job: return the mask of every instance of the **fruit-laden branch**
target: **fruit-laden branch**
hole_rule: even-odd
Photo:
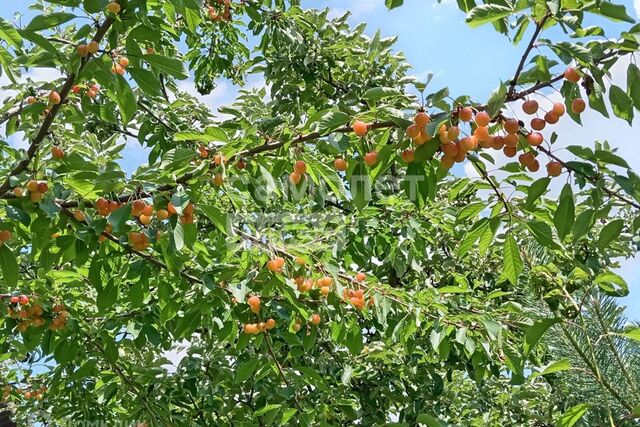
[[[328,136],[319,132],[313,132],[308,134],[301,135],[290,141],[279,141],[265,144],[244,150],[234,154],[226,162],[230,162],[243,157],[248,157],[265,152],[275,150],[284,146],[289,142],[292,146]],[[185,184],[195,177],[195,173],[189,172],[177,178],[174,183],[162,185],[151,191],[139,191],[132,193],[127,193],[117,196],[114,200],[122,203],[137,199],[152,197],[155,194],[174,190],[178,185]],[[564,75],[560,74],[546,82],[535,85],[530,88],[520,92],[507,95],[505,102],[509,103],[521,100],[540,89],[545,88],[562,79]],[[401,127],[392,121],[370,123],[369,130]],[[639,209],[640,205],[631,201],[612,190],[604,189],[607,193]],[[80,200],[59,201],[62,207],[71,208],[79,206]],[[622,52],[612,51],[593,61],[598,64]],[[353,133],[352,126],[343,126],[330,133]],[[155,119],[170,132],[174,132],[174,128],[158,117],[152,114]],[[5,191],[0,192],[2,198],[10,198],[14,195]],[[480,105],[474,108],[478,110],[486,110],[487,105]],[[563,162],[560,162],[568,169],[580,173]],[[82,201],[85,205],[90,206],[91,201]],[[595,182],[596,178],[588,177],[591,182]],[[150,111],[140,103],[145,111]],[[211,167],[216,166],[212,160]]]
[[[152,256],[121,242],[119,238],[105,231],[101,234],[113,242],[124,248],[128,252],[138,256],[157,267],[170,272],[171,271],[166,264]],[[204,284],[201,280],[183,271],[180,271],[180,276],[193,283],[200,284]],[[74,214],[65,207],[58,205],[61,209],[61,212],[75,222],[84,223],[84,221],[79,221],[75,218]]]
[[[521,58],[513,78],[510,85],[508,93],[508,98],[514,95],[516,86],[521,73],[524,69],[525,63],[531,51],[535,45],[535,43],[543,28],[546,23],[552,16],[549,11],[540,21],[536,22],[536,27],[527,47],[524,52]]]
[[[18,175],[27,169],[32,160],[35,156],[40,145],[48,133],[50,128],[58,113],[65,101],[75,82],[76,77],[79,75],[93,55],[89,55],[82,59],[77,71],[70,73],[65,81],[59,94],[59,99],[57,103],[54,103],[49,112],[44,118],[43,122],[38,132],[27,149],[26,157],[19,162],[10,172],[0,187],[0,194],[6,193],[11,187],[10,178]],[[98,28],[97,32],[92,40],[98,43],[103,39],[106,33],[114,21],[112,17],[107,17],[103,23]]]
[[[523,99],[528,96],[540,90],[551,86],[555,83],[562,80],[564,77],[564,73],[561,73],[544,82],[538,83],[525,90],[509,95],[507,95],[506,102],[510,102]],[[595,59],[591,65],[598,65],[607,60],[615,56],[621,56],[633,53],[631,52],[613,50]],[[577,69],[586,68],[582,66],[578,66]]]
[[[600,177],[589,175],[580,170],[574,168],[569,164],[565,162],[555,155],[550,149],[546,148],[541,145],[537,147],[538,150],[544,153],[548,156],[561,164],[565,168],[575,173],[580,175],[590,182],[595,186],[597,186]],[[618,192],[610,189],[605,186],[599,187],[607,194],[612,198],[616,198],[625,203],[637,209],[640,209],[640,204],[624,196]]]

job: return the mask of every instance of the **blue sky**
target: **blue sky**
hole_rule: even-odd
[[[445,0],[441,3],[422,0],[405,0],[405,6],[387,12],[383,0],[302,0],[303,7],[331,8],[333,15],[340,15],[348,11],[352,13],[350,20],[353,24],[368,22],[367,33],[372,34],[379,28],[384,36],[398,36],[397,49],[404,52],[409,62],[414,66],[412,73],[422,80],[429,73],[435,74],[429,88],[435,90],[448,86],[453,97],[464,94],[470,95],[479,101],[484,101],[501,80],[508,80],[514,72],[527,39],[515,48],[508,39],[494,31],[490,25],[471,30],[464,22],[465,15],[457,9],[455,0]],[[608,140],[635,169],[640,171],[640,159],[637,141],[631,141],[629,135],[640,135],[640,119],[631,128],[623,121],[615,118],[605,119],[597,113],[588,110],[583,115],[583,121],[589,124],[587,128],[576,125],[567,117],[554,128],[561,135],[557,147],[579,144],[591,146],[595,140]],[[634,259],[623,261],[620,272],[630,284],[631,293],[622,302],[628,305],[627,313],[632,319],[640,320],[640,256]],[[180,88],[190,92],[215,109],[232,101],[238,88],[223,80],[209,96],[198,96],[191,81],[180,82]],[[146,150],[141,149],[136,141],[129,141],[124,152],[123,166],[129,173],[139,165],[146,162]],[[0,13],[0,17],[11,21],[16,12],[27,13],[27,1],[7,3]],[[625,26],[601,19],[590,18],[589,24],[603,25],[607,36],[614,37]],[[623,65],[613,69],[612,80],[624,88],[626,69]],[[623,2],[629,14],[637,18],[640,13],[640,0]],[[258,87],[264,83],[259,76],[249,79],[249,86]],[[457,173],[474,176],[474,171],[469,168],[458,168]],[[549,90],[545,95],[552,100],[558,99],[558,93]],[[42,78],[56,78],[55,74],[45,71],[39,73]],[[564,36],[558,32],[542,35],[555,39]],[[561,157],[569,159],[569,153],[556,148]],[[548,99],[540,97],[540,103],[551,103]],[[23,141],[12,140],[17,146]],[[29,19],[25,18],[21,23],[26,24]]]

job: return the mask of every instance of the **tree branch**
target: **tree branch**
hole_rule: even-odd
[[[36,154],[39,146],[47,135],[52,124],[73,86],[77,77],[92,57],[90,54],[87,58],[83,58],[78,68],[77,72],[69,74],[62,87],[60,94],[60,102],[53,105],[49,113],[45,116],[42,124],[38,132],[27,149],[26,157],[17,164],[9,173],[0,187],[0,194],[7,192],[11,187],[10,179],[26,170],[29,165]],[[112,17],[107,17],[95,34],[93,40],[99,43],[103,38],[114,21]]]
[[[536,23],[536,27],[527,47],[524,52],[521,58],[512,80],[510,86],[508,93],[508,97],[513,95],[517,86],[517,82],[523,69],[525,65],[526,60],[534,46],[536,41],[544,26],[548,19],[552,16],[549,11],[540,21]]]

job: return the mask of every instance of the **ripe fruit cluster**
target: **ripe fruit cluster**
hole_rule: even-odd
[[[77,85],[72,86],[72,93],[76,94],[80,94],[84,91],[85,96],[93,100],[100,92],[100,86],[95,83],[86,82],[88,83]]]
[[[104,198],[99,198],[95,203],[94,207],[99,215],[105,217],[118,209],[123,205],[116,201],[109,201]]]
[[[363,310],[366,304],[365,300],[364,289],[350,290],[345,289],[343,292],[343,299],[347,301],[359,310]]]
[[[135,249],[139,251],[143,251],[147,249],[150,243],[148,234],[144,232],[129,232],[128,236],[128,240],[131,245]]]
[[[45,193],[47,193],[49,189],[47,182],[43,181],[29,180],[26,185],[31,201],[36,202],[40,201]],[[18,197],[22,197],[23,193],[23,189],[19,187],[13,189],[14,196]]]
[[[81,44],[77,46],[76,51],[79,56],[83,58],[96,53],[100,50],[100,47],[98,42],[92,39],[89,43],[85,44]]]
[[[243,331],[245,334],[256,335],[260,333],[265,331],[270,330],[276,327],[276,322],[272,317],[265,322],[263,322],[248,324],[243,324]]]
[[[111,72],[115,74],[124,75],[129,64],[129,60],[126,56],[121,56],[117,61],[113,63],[113,65],[111,69]]]
[[[24,332],[30,327],[41,327],[47,323],[43,306],[30,300],[26,295],[15,295],[8,298],[10,305],[7,310],[8,316],[18,321],[16,328],[17,332]],[[54,314],[49,329],[53,331],[64,328],[68,317],[68,313],[63,305],[57,305],[52,308]]]
[[[66,310],[65,306],[61,304],[56,304],[53,308],[54,317],[49,328],[54,331],[65,328],[69,314]]]
[[[326,296],[331,293],[333,283],[333,279],[328,276],[324,276],[315,280],[315,285],[319,290],[321,295]],[[302,293],[306,292],[310,292],[313,288],[314,281],[308,278],[306,279],[300,276],[294,278],[298,291]]]
[[[266,262],[266,265],[269,271],[273,272],[274,273],[282,273],[284,268],[285,262],[284,258],[280,257],[276,257]]]
[[[297,160],[294,165],[293,170],[289,177],[290,182],[294,185],[298,185],[306,175],[307,168],[305,162],[301,160]]]
[[[217,5],[222,7],[221,11],[212,6],[207,6],[207,14],[210,20],[217,22],[224,21],[228,22],[232,20],[231,7],[231,0],[217,0]]]
[[[414,116],[413,123],[407,127],[406,132],[407,136],[411,139],[416,146],[419,146],[424,144],[432,139],[432,137],[427,131],[426,127],[431,121],[431,117],[425,112],[421,110]]]

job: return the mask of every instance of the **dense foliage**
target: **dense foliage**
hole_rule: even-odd
[[[640,179],[606,142],[589,143],[549,131],[560,120],[576,120],[587,107],[631,121],[640,106],[640,72],[633,57],[640,41],[640,27],[619,4],[578,0],[457,2],[471,26],[490,25],[513,41],[522,57],[514,76],[505,76],[488,100],[475,100],[410,78],[406,59],[394,50],[394,39],[365,35],[365,26],[350,27],[346,16],[333,18],[325,11],[302,8],[298,1],[96,0],[40,0],[33,6],[39,13],[25,25],[0,19],[0,62],[11,92],[0,111],[6,137],[24,135],[24,150],[2,143],[0,169],[0,301],[0,386],[19,424],[93,422],[159,425],[496,425],[632,425],[640,416],[640,329],[627,326],[614,298],[628,294],[627,284],[615,271],[621,259],[637,254],[640,241]],[[193,79],[200,94],[208,94],[222,77],[241,85],[251,74],[264,77],[265,87],[241,91],[235,102],[215,112],[181,89],[180,80]],[[120,165],[125,138],[148,148],[148,162],[127,176]],[[61,78],[35,82],[28,73],[37,68],[60,70]],[[616,39],[591,23],[600,19],[614,20],[621,30]],[[455,163],[468,163],[477,170],[477,179],[450,172]],[[611,67],[627,67],[626,85],[611,79]],[[562,101],[554,103],[538,95],[555,86]],[[388,8],[401,7],[402,0],[386,1]],[[179,351],[178,366],[166,367]]]

